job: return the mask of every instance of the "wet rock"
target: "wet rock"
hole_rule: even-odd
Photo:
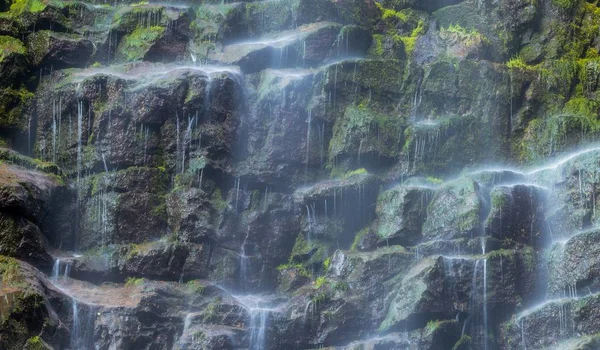
[[[28,42],[29,51],[32,57],[32,64],[39,65],[51,66],[57,68],[85,67],[94,51],[93,44],[88,40],[76,35],[58,33],[47,30],[43,30],[31,35]]]
[[[575,299],[567,298],[548,301],[530,309],[526,310],[514,317],[504,326],[503,341],[505,346],[523,346],[534,349],[554,346],[562,341],[582,336],[589,336],[596,333],[595,329],[598,325],[599,320],[597,314],[592,311],[598,304],[598,295],[594,294],[589,296]]]
[[[545,190],[539,187],[523,185],[516,185],[514,186],[500,186],[493,189],[490,195],[491,201],[491,209],[485,224],[486,228],[486,234],[499,239],[509,239],[532,246],[539,247],[546,245],[549,240],[548,230],[544,214],[546,195]]]
[[[555,243],[550,253],[548,270],[549,272],[549,293],[551,296],[560,297],[564,295],[576,296],[594,293],[600,290],[600,281],[597,276],[597,272],[600,267],[597,258],[598,254],[597,250],[600,233],[596,230],[592,230],[578,233],[568,240]]]
[[[482,197],[482,191],[477,182],[464,178],[444,185],[437,190],[427,209],[427,218],[423,225],[423,235],[425,239],[436,239],[471,238],[479,235],[481,228],[481,214],[484,204]]]
[[[6,164],[0,164],[0,172],[2,176],[0,183],[0,218],[3,236],[0,246],[3,255],[13,256],[41,266],[47,266],[51,264],[51,259],[45,250],[47,237],[52,237],[60,232],[66,236],[73,234],[73,226],[62,220],[73,215],[69,204],[70,194],[61,179],[57,176]],[[57,202],[61,202],[61,206],[57,206]]]
[[[344,112],[343,116],[337,119],[333,128],[333,135],[330,144],[330,157],[341,162],[346,158],[353,158],[357,159],[355,164],[360,167],[361,165],[361,159],[368,159],[368,162],[376,162],[376,158],[383,158],[379,163],[385,162],[385,160],[396,157],[400,150],[402,129],[400,120],[391,116],[378,113],[365,107],[360,107],[348,106]]]
[[[390,241],[404,245],[413,245],[421,239],[421,229],[426,217],[428,204],[433,196],[434,191],[429,188],[424,188],[405,186],[397,186],[380,194],[377,203],[377,235],[380,242]]]
[[[150,239],[160,237],[166,234],[166,209],[164,198],[166,187],[166,175],[160,168],[130,168],[114,173],[104,173],[88,178],[82,193],[90,195],[81,203],[81,224],[77,244],[78,249],[88,249],[108,244],[131,243],[143,242]],[[140,217],[139,213],[148,213]]]
[[[28,62],[25,45],[19,40],[10,36],[0,36],[0,46],[4,53],[0,56],[0,73],[3,77],[3,87],[9,86],[21,79],[28,69]]]
[[[50,304],[47,280],[39,272],[29,265],[4,256],[0,256],[0,268],[2,279],[2,286],[0,290],[0,330],[4,336],[0,340],[0,346],[7,349],[23,349],[36,344],[42,345],[42,343],[52,347],[63,347],[67,345],[69,332],[61,322]]]
[[[343,29],[340,25],[328,22],[320,22],[301,26],[296,29],[280,33],[276,36],[264,37],[259,40],[225,46],[222,51],[211,54],[210,59],[227,64],[239,65],[243,73],[254,73],[270,67],[281,68],[297,67],[299,63],[310,66],[314,66],[323,62],[327,59],[337,57],[338,53],[335,49],[338,45],[350,53],[364,53],[368,47],[368,34],[360,29]],[[347,37],[348,43],[344,41],[337,43],[338,36]]]
[[[169,217],[169,223],[172,231],[177,233],[178,236],[182,241],[198,243],[216,240],[216,235],[213,225],[215,219],[216,211],[206,193],[196,188],[187,188],[173,191],[167,196],[167,210]]]
[[[124,281],[130,277],[177,281],[187,281],[192,279],[207,278],[209,274],[208,268],[210,257],[210,252],[207,246],[192,244],[188,243],[184,244],[178,242],[158,241],[154,242],[121,246],[110,246],[104,249],[100,249],[96,252],[90,252],[84,256],[80,257],[61,259],[61,263],[69,265],[70,275],[75,278],[98,283],[105,280]]]

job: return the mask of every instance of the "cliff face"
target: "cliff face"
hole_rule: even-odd
[[[347,0],[181,1],[176,3],[33,0],[0,0],[0,349],[308,349],[326,347],[345,349],[594,349],[600,347],[600,233],[596,197],[599,191],[600,133],[600,3],[596,0]]]

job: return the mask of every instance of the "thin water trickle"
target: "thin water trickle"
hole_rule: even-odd
[[[60,260],[58,257],[54,262],[51,276],[52,280],[57,281],[59,277],[60,271],[60,267],[61,265]]]
[[[307,126],[306,145],[306,159],[305,170],[307,178],[308,180],[308,174],[310,159],[310,150],[311,136],[312,116],[312,109],[309,109],[308,112]]]
[[[77,184],[79,188],[80,182],[80,178],[82,162],[82,136],[83,124],[82,126],[83,120],[83,102],[81,99],[78,103],[77,136]]]

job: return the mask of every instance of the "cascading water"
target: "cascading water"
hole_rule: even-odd
[[[77,127],[77,185],[80,186],[80,181],[82,161],[82,141],[83,119],[83,102],[81,99],[78,103]]]
[[[268,310],[259,308],[250,308],[250,323],[248,327],[250,332],[249,348],[255,350],[266,350],[266,329],[268,313]]]

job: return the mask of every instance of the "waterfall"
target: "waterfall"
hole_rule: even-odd
[[[237,177],[235,183],[235,209],[236,215],[238,212],[238,206],[240,187],[240,179],[241,178]]]
[[[60,259],[58,258],[56,259],[55,260],[53,266],[51,278],[52,280],[57,281],[59,277],[60,271]]]
[[[190,143],[191,139],[192,128],[195,118],[190,119],[192,120],[188,120],[188,126],[185,132],[182,147],[182,164],[181,173],[183,174],[185,171],[185,162],[187,149],[187,145]]]
[[[310,141],[311,133],[312,113],[312,109],[308,109],[308,118],[307,122],[308,126],[307,125],[306,146],[306,161],[305,170],[307,178],[308,178],[308,173],[310,158]]]
[[[241,247],[240,264],[240,278],[242,285],[246,286],[247,284],[248,272],[248,258],[246,250],[247,243],[249,236],[249,229],[247,229],[246,232],[245,238],[243,242]]]
[[[53,108],[52,129],[52,148],[53,152],[52,157],[53,162],[56,162],[56,153],[57,133],[56,110],[56,107],[54,102],[53,104]]]
[[[79,188],[80,182],[80,176],[82,160],[82,132],[83,124],[82,126],[83,120],[83,102],[81,99],[78,103],[78,124],[77,131],[78,135],[77,142],[77,184]]]
[[[488,350],[488,321],[487,298],[487,257],[483,261],[483,315],[484,337],[484,350]]]
[[[176,148],[175,159],[177,159],[177,155],[179,154],[180,150],[180,123],[178,114],[176,112]],[[177,166],[177,161],[175,161],[175,162]]]
[[[93,349],[94,347],[94,322],[96,314],[96,309],[89,305],[84,304],[80,305],[74,297],[71,298],[72,304],[72,324],[70,338],[70,348],[74,350]]]
[[[72,318],[71,341],[71,347],[74,349],[78,349],[78,345],[80,345],[80,329],[79,310],[77,302],[75,298],[72,298]]]
[[[250,323],[248,328],[250,332],[249,349],[254,350],[266,350],[266,327],[268,314],[268,310],[263,308],[250,308]]]

